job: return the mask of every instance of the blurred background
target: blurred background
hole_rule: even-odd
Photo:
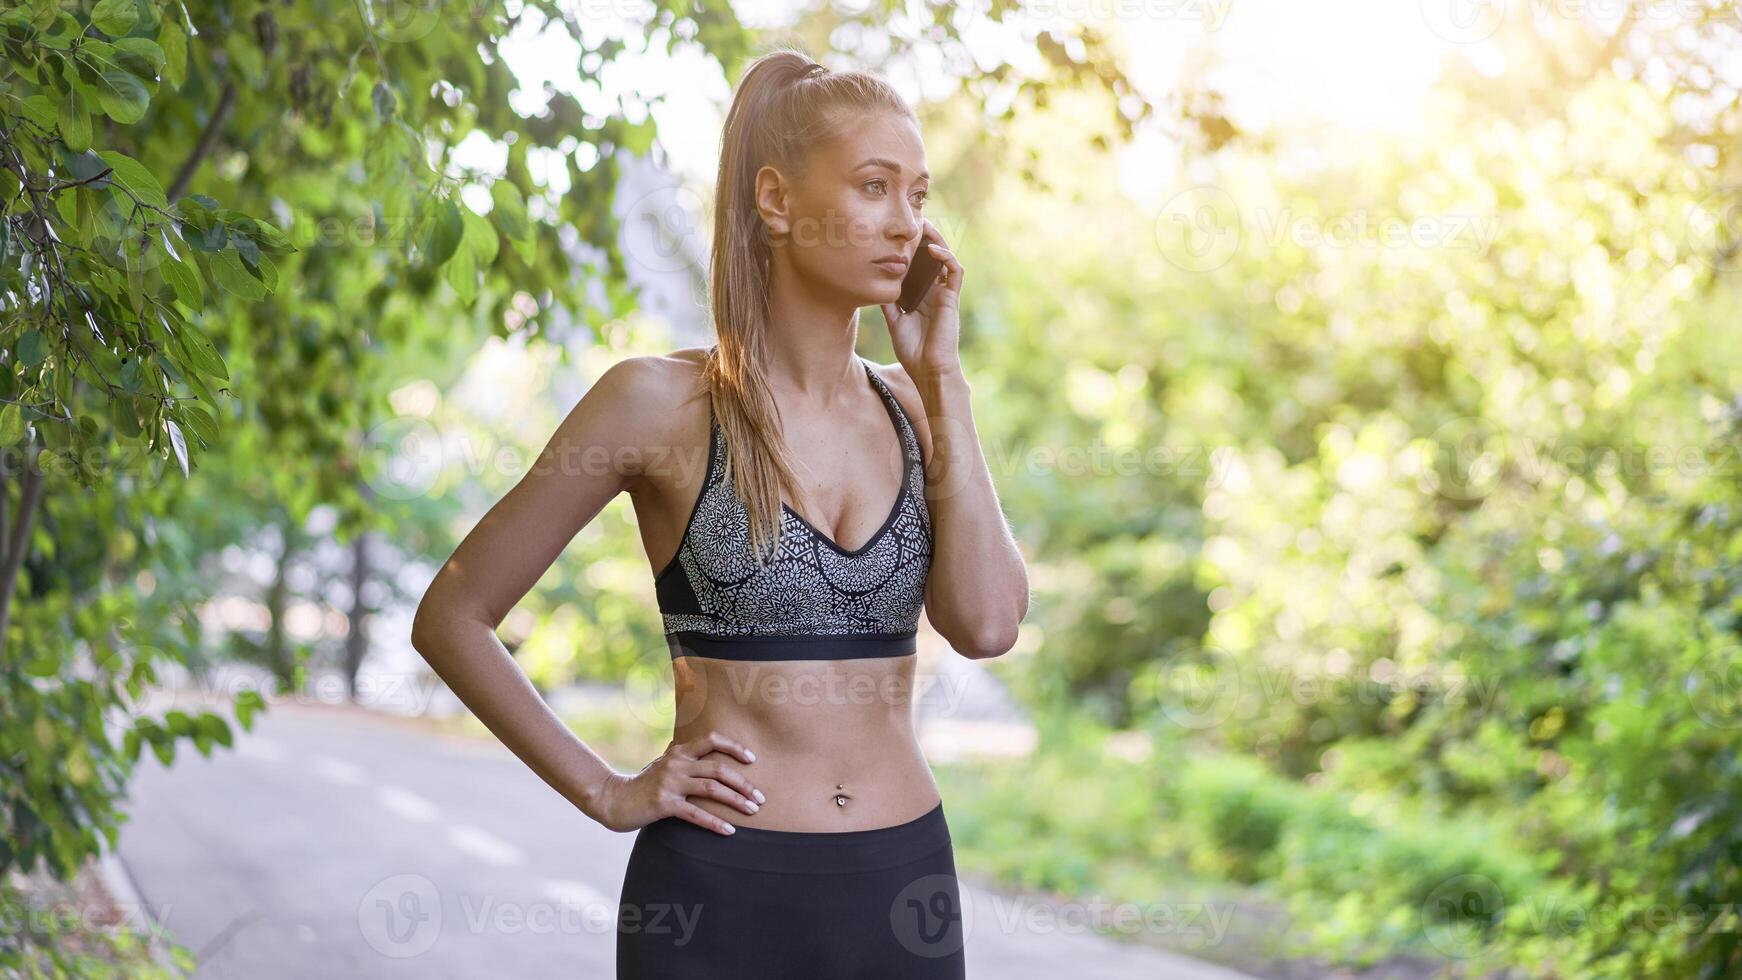
[[[932,180],[927,213],[968,267],[962,347],[985,457],[1030,571],[1035,600],[1013,651],[971,662],[922,629],[918,730],[943,790],[971,903],[970,971],[981,977],[1722,977],[1742,975],[1742,434],[1741,15],[1734,3],[1200,0],[802,4],[748,0],[17,0],[0,15],[0,920],[0,972],[36,976],[609,977],[615,896],[630,843],[569,808],[469,717],[409,646],[410,615],[434,572],[485,510],[517,481],[590,383],[620,358],[712,342],[705,280],[720,126],[739,72],[771,43],[795,43],[829,66],[882,73],[921,113]],[[670,667],[632,507],[619,498],[587,526],[499,630],[520,665],[581,738],[627,772],[656,756],[671,733]],[[893,362],[877,310],[865,311],[861,353]]]

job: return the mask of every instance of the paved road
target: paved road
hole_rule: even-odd
[[[492,741],[432,736],[395,719],[358,711],[282,703],[258,717],[254,733],[237,730],[238,747],[206,759],[187,746],[166,771],[148,751],[132,786],[129,823],[124,826],[118,855],[145,903],[174,935],[199,954],[199,978],[382,980],[613,978],[615,904],[633,836],[605,830],[568,806],[508,752]],[[1016,914],[1023,909],[1000,895],[967,886],[969,973],[975,980],[1088,977],[1104,980],[1244,980],[1236,973]]]

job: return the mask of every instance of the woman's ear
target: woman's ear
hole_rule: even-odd
[[[758,211],[772,238],[785,237],[791,230],[786,177],[771,165],[765,165],[756,173],[754,189],[754,200]]]

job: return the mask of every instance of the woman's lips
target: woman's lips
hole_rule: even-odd
[[[905,260],[884,260],[873,263],[878,267],[895,275],[900,275],[905,274],[908,264]]]

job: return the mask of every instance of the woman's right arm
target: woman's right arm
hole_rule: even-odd
[[[615,495],[636,485],[653,449],[667,445],[672,393],[669,378],[656,357],[631,357],[608,368],[564,419],[528,473],[481,518],[436,575],[419,604],[412,627],[411,644],[481,722],[542,779],[588,816],[614,830],[629,830],[666,811],[712,826],[722,823],[680,795],[695,768],[730,769],[714,761],[696,762],[699,746],[673,746],[658,762],[672,773],[620,774],[575,736],[545,702],[495,633],[498,626],[574,537]],[[721,778],[737,787],[728,796],[754,792],[738,773],[724,771]],[[746,748],[722,737],[716,750],[745,757]],[[657,452],[650,460],[657,465],[671,454]],[[640,782],[635,791],[619,794],[616,790]],[[705,795],[729,798],[718,789]]]

